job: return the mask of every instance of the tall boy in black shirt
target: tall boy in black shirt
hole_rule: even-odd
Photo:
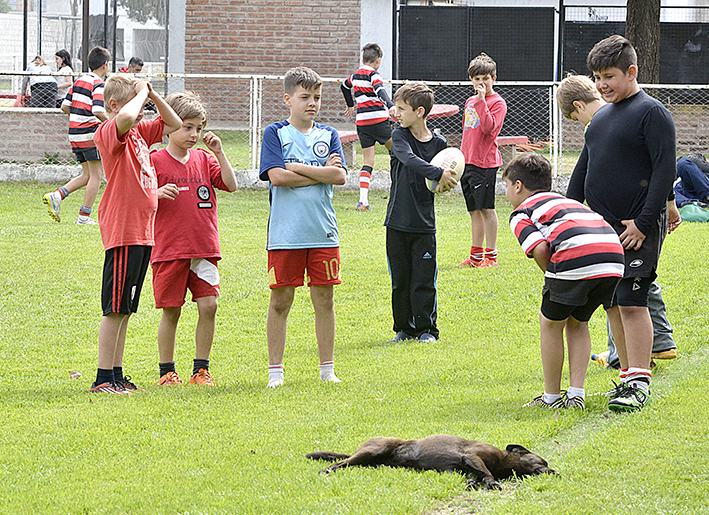
[[[587,65],[594,74],[597,88],[608,104],[597,111],[585,134],[586,147],[574,171],[567,194],[578,201],[585,198],[589,206],[604,217],[618,233],[625,250],[625,275],[618,287],[614,301],[618,304],[607,311],[621,364],[620,385],[610,394],[609,409],[616,411],[639,410],[650,402],[650,363],[653,335],[652,324],[647,306],[648,289],[655,279],[661,245],[667,231],[666,201],[674,180],[676,150],[674,121],[662,104],[641,91],[637,82],[637,55],[629,42],[621,36],[612,36],[597,43],[587,57]]]

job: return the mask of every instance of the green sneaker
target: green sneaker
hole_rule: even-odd
[[[610,410],[619,412],[624,411],[639,411],[644,407],[651,403],[651,393],[643,391],[643,390],[631,384],[632,385],[620,385],[616,395],[609,400],[608,406]]]
[[[555,409],[559,409],[564,408],[564,400],[566,392],[562,392],[562,396],[551,404],[545,402],[543,394],[535,398],[531,401],[523,405],[523,407],[528,407],[537,406],[550,408]]]

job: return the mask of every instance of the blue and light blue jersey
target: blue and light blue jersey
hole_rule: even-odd
[[[332,205],[333,185],[322,183],[300,187],[279,187],[269,183],[270,208],[267,250],[339,247],[339,237],[336,216]],[[342,157],[343,167],[345,166],[341,144],[337,131],[327,126],[316,123],[309,133],[303,134],[285,120],[269,125],[264,132],[261,154],[260,173],[260,180],[269,180],[268,171],[276,167],[285,168],[286,163],[295,162],[315,166],[325,166],[330,155],[336,153]]]

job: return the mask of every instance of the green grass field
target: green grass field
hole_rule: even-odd
[[[245,190],[219,196],[222,290],[211,370],[219,387],[212,389],[189,386],[158,388],[156,333],[160,314],[154,307],[149,273],[138,312],[129,323],[124,371],[146,390],[130,397],[87,393],[96,369],[103,251],[97,227],[73,225],[82,194],[73,194],[62,204],[63,223],[51,222],[40,199],[52,186],[37,184],[1,184],[0,189],[0,405],[0,513],[260,514],[671,513],[708,513],[709,448],[706,385],[709,380],[709,342],[707,247],[709,224],[684,224],[667,239],[661,263],[660,279],[679,348],[679,358],[654,368],[653,404],[638,414],[610,414],[600,393],[609,389],[618,374],[591,363],[586,384],[587,409],[583,412],[520,407],[543,390],[538,340],[538,304],[543,277],[532,261],[523,256],[506,223],[511,208],[504,198],[498,198],[500,266],[494,269],[457,269],[470,247],[469,218],[459,195],[441,195],[437,200],[439,259],[439,341],[434,344],[391,343],[390,287],[384,248],[385,192],[371,192],[373,212],[355,212],[356,194],[336,192],[335,201],[342,241],[343,285],[336,287],[337,334],[336,370],[342,384],[324,384],[319,380],[312,310],[306,290],[298,290],[291,314],[285,360],[286,384],[278,390],[267,390],[266,316],[268,301],[265,241],[268,206],[267,190]],[[465,491],[461,475],[393,469],[348,468],[326,477],[316,472],[325,465],[303,458],[314,449],[350,452],[373,435],[418,438],[437,433],[453,434],[503,447],[516,442],[543,456],[560,475],[505,482],[503,492]],[[187,303],[178,333],[177,368],[184,380],[191,370],[196,308]],[[605,349],[605,322],[601,312],[590,321],[595,353]],[[70,379],[69,371],[81,371],[81,379]]]

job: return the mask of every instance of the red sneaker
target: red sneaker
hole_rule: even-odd
[[[176,372],[172,371],[163,375],[160,379],[158,385],[171,386],[182,384],[182,380],[181,380]]]
[[[457,265],[457,267],[462,267],[466,266],[475,267],[480,267],[482,260],[479,261],[477,260],[472,259],[472,257],[468,257],[468,258],[464,260],[464,261]]]
[[[214,387],[216,386],[208,370],[201,368],[197,373],[192,375],[189,382],[191,384],[195,384]]]

